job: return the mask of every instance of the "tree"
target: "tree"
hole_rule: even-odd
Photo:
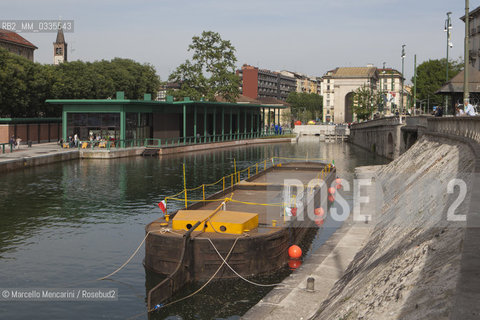
[[[169,81],[181,83],[181,89],[168,92],[176,98],[190,97],[195,100],[204,99],[208,101],[214,101],[217,95],[222,96],[226,101],[235,102],[239,94],[240,80],[239,76],[235,74],[235,63],[237,60],[235,56],[235,47],[227,40],[223,40],[218,33],[210,31],[204,31],[201,36],[193,36],[192,42],[189,46],[188,51],[193,51],[192,61],[187,60],[176,69],[169,77]]]
[[[84,62],[80,61],[66,62],[56,66],[38,64],[0,48],[0,117],[53,117],[61,115],[61,108],[44,103],[48,99],[103,99],[114,96],[116,91],[124,91],[128,99],[142,99],[144,93],[157,94],[160,84],[160,80],[153,67],[148,64],[141,64],[132,60],[116,58],[111,61]]]
[[[323,108],[323,97],[315,93],[304,93],[290,92],[286,100],[290,105],[292,117],[297,120],[304,122],[310,120],[319,118],[322,114]]]
[[[438,59],[436,60],[429,60],[424,62],[417,67],[416,94],[417,100],[425,100],[429,99],[431,104],[442,104],[444,100],[444,97],[440,95],[436,95],[435,92],[441,88],[446,83],[446,59]],[[459,60],[457,61],[449,61],[449,79],[450,79],[462,70],[463,62]],[[414,83],[414,79],[412,76],[412,83]],[[413,86],[412,91],[413,93],[414,88]]]
[[[355,90],[352,97],[353,101],[352,109],[358,120],[366,120],[370,118],[376,110],[383,106],[383,98],[381,93],[374,91],[367,85],[363,85]]]

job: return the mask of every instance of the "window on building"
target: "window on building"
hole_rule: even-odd
[[[327,85],[327,90],[330,90],[330,85]]]
[[[326,105],[327,107],[330,106],[330,100],[326,100]]]

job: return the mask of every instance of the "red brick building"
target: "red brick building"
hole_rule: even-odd
[[[4,48],[10,52],[24,57],[34,62],[34,51],[37,47],[16,33],[11,31],[0,29],[0,47]]]
[[[240,70],[237,70],[237,74],[241,77],[241,90],[243,95],[254,99],[261,98],[274,98],[280,100],[285,101],[289,93],[296,90],[296,79],[273,71],[263,69],[245,64],[244,64]]]

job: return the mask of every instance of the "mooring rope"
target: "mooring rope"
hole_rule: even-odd
[[[133,258],[138,252],[141,247],[146,240],[146,239],[151,232],[155,232],[152,229],[150,232],[149,230],[140,244],[134,252],[127,260],[127,261],[114,271],[108,275],[105,276],[97,279],[95,280],[104,280],[110,277],[118,272],[126,266]],[[155,230],[156,231],[160,231],[159,230]]]
[[[198,289],[192,293],[186,296],[176,300],[168,303],[164,305],[160,304],[155,305],[154,307],[150,309],[145,312],[140,313],[129,318],[127,319],[134,319],[144,314],[149,313],[174,304],[189,298],[195,295],[204,289],[215,277],[224,265],[225,265],[226,261],[222,258],[223,262],[222,263],[215,272],[208,280],[205,284],[204,284]],[[237,242],[241,237],[237,237],[231,247],[227,255],[226,259],[228,259],[233,251],[234,248]]]
[[[236,275],[241,279],[245,281],[250,284],[262,287],[267,287],[281,285],[281,283],[269,284],[262,284],[254,282],[245,278],[233,269],[223,257],[217,249],[213,243],[210,238],[206,238],[210,243],[218,255],[226,266]],[[227,258],[228,260],[228,255]]]

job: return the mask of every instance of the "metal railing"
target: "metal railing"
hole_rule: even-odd
[[[153,148],[160,148],[211,143],[251,139],[274,136],[281,136],[292,133],[290,129],[275,132],[273,129],[260,132],[222,134],[202,136],[198,136],[163,138],[129,139],[123,140],[107,140],[79,141],[76,146],[72,143],[62,142],[62,148],[95,149],[103,149],[107,150],[123,148],[148,147]]]
[[[0,146],[2,147],[0,147],[2,151],[3,154],[6,153],[6,150],[10,149],[10,152],[13,152],[13,145],[9,143],[1,143]]]
[[[273,167],[282,167],[282,161],[285,163],[301,161],[319,161],[324,163],[324,167],[319,172],[316,177],[316,179],[326,179],[329,173],[333,170],[334,166],[333,164],[327,162],[326,159],[308,158],[271,157],[242,169],[237,170],[235,163],[234,168],[234,172],[221,178],[213,183],[203,184],[193,188],[187,188],[171,196],[168,196],[164,198],[166,208],[171,201],[185,202],[185,208],[189,208],[189,203],[196,202],[221,202],[225,200],[223,198],[208,200],[208,196],[220,191],[224,191],[229,188],[232,188],[243,180],[246,180],[259,173]],[[239,200],[230,200],[234,202],[240,202]]]

